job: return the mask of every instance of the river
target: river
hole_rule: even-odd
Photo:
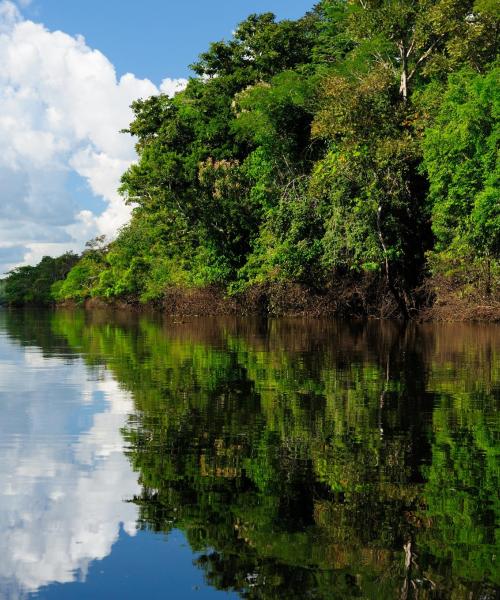
[[[0,597],[4,599],[216,598],[285,599],[497,599],[499,570],[500,327],[495,325],[364,322],[192,318],[175,320],[125,313],[62,311],[0,311]]]

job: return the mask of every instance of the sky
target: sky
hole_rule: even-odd
[[[128,135],[119,133],[131,120],[130,104],[134,99],[162,92],[172,94],[183,86],[190,73],[188,66],[213,41],[230,38],[237,23],[253,12],[274,12],[278,18],[298,18],[313,6],[313,0],[145,0],[139,3],[128,0],[0,0],[0,181],[0,275],[20,264],[36,264],[43,255],[57,255],[69,250],[80,251],[88,239],[104,233],[111,239],[131,215],[117,192],[121,173],[136,159],[133,140]]]

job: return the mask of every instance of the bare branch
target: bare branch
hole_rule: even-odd
[[[409,58],[415,47],[415,38],[413,38],[408,49],[406,53],[406,58]]]
[[[408,82],[413,76],[417,70],[419,65],[428,58],[436,46],[438,42],[438,40],[436,40],[436,41],[432,43],[430,47],[426,50],[418,60],[415,65],[414,67],[408,76]]]

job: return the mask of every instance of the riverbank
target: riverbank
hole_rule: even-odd
[[[215,286],[196,288],[171,287],[167,289],[161,299],[141,304],[135,297],[109,300],[97,298],[86,299],[82,304],[86,309],[109,308],[116,310],[147,312],[152,311],[171,316],[183,317],[202,316],[238,316],[263,315],[277,317],[309,317],[314,318],[327,317],[393,319],[402,318],[394,298],[386,289],[368,285],[341,285],[322,292],[297,284],[274,283],[252,286],[243,293],[229,296],[226,291]],[[466,298],[451,294],[446,297],[439,297],[422,302],[419,308],[409,306],[410,319],[418,321],[459,322],[500,322],[500,301],[492,298]],[[65,307],[78,306],[72,300],[57,305]]]

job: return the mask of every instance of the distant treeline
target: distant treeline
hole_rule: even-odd
[[[7,278],[0,281],[0,304],[21,305],[29,304],[36,305],[47,305],[55,302],[55,292],[58,284],[65,279],[70,271],[80,261],[80,256],[69,252],[57,258],[45,256],[37,266],[21,266],[9,272]]]
[[[346,293],[346,302],[356,296],[361,305],[380,304],[386,315],[408,315],[436,301],[453,307],[470,304],[495,306],[499,286],[500,220],[498,149],[500,108],[498,46],[500,11],[496,0],[323,0],[300,20],[277,22],[272,14],[252,15],[237,27],[232,40],[213,43],[192,67],[194,73],[185,90],[170,98],[161,94],[132,104],[135,117],[127,131],[136,137],[139,160],[123,174],[120,192],[134,208],[132,219],[113,242],[95,241],[76,262],[71,254],[59,259],[65,268],[51,267],[45,258],[39,266],[16,269],[8,276],[4,293],[9,302],[83,300],[91,297],[161,302],[166,289],[214,286],[233,296],[252,289],[291,285],[318,295]]]

